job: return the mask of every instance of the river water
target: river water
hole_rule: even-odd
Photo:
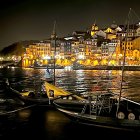
[[[74,123],[54,108],[52,108],[45,106],[35,107],[29,108],[12,113],[4,116],[0,116],[0,140],[9,138],[14,139],[28,139],[51,140],[67,140],[94,139],[101,138],[110,139],[120,139],[133,138],[140,135],[138,132],[132,131],[131,132],[119,130],[114,130],[106,128],[94,127]],[[100,84],[104,84],[111,80],[107,78],[108,74],[118,82],[112,84],[113,87],[118,85],[120,78],[118,78],[122,71],[109,71],[109,74],[107,71],[85,70],[75,70],[69,71],[62,69],[56,69],[56,86],[57,86],[73,93],[76,93],[81,95],[94,90],[98,81],[102,76],[103,80]],[[26,69],[10,67],[12,68],[6,68],[0,69],[0,112],[7,110],[12,110],[20,108],[5,91],[3,84],[4,79],[8,78],[12,86],[18,90],[21,90],[25,88],[33,88],[37,87],[36,82],[43,78],[43,79],[47,76],[46,69],[40,69],[24,68]],[[140,71],[126,71],[124,75],[124,79],[127,84],[124,88],[122,92],[123,96],[140,103]],[[50,72],[53,74],[53,71]]]

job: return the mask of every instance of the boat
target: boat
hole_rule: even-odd
[[[74,111],[81,112],[81,111],[85,105],[86,102],[89,102],[87,100],[81,97],[77,96],[78,97],[80,98],[73,97],[76,95],[72,95],[74,96],[71,95],[69,96],[61,96],[61,98],[54,100],[53,103],[57,108],[66,109],[72,111]]]
[[[127,129],[140,130],[140,103],[135,102],[123,97],[121,98],[119,110],[118,111],[116,115],[116,113],[118,101],[118,96],[117,94],[115,98],[115,95],[111,93],[108,93],[104,94],[99,94],[93,97],[90,96],[91,100],[91,102],[87,102],[81,111],[81,112],[70,110],[67,108],[68,109],[63,109],[63,108],[59,106],[59,108],[57,105],[57,109],[63,113],[67,116],[72,120],[78,123],[89,125],[104,127],[122,129]]]
[[[86,101],[84,98],[80,97],[74,93],[69,92],[52,84],[47,82],[45,82],[45,87],[48,98],[54,102],[52,102],[53,104],[56,103],[56,105],[59,101],[60,104],[58,105],[63,104],[63,106],[66,102],[66,106],[68,102],[66,101],[69,101],[69,104],[71,100],[73,103],[74,99],[76,104],[77,101],[77,104],[83,104],[84,101]]]
[[[122,96],[122,90],[124,79],[124,72],[126,53],[126,47],[125,45],[124,52],[124,56],[122,68],[121,73],[121,79],[120,84],[119,93],[114,92],[107,87],[106,90],[89,92],[88,95],[88,102],[86,102],[84,107],[82,108],[80,112],[74,110],[70,110],[68,107],[66,108],[55,101],[54,102],[55,105],[57,109],[63,113],[68,117],[75,122],[83,124],[96,126],[112,128],[116,129],[129,129],[139,131],[140,129],[140,103],[134,101]],[[127,44],[127,40],[128,32],[126,32],[126,42]],[[127,27],[129,28],[129,21],[128,19]],[[128,15],[129,18],[131,10],[131,8]]]
[[[7,97],[8,96],[13,96],[10,98],[16,98],[20,101],[23,102],[23,106],[25,103],[26,105],[37,104],[43,104],[43,103],[47,104],[49,101],[49,100],[46,93],[45,92],[44,88],[42,87],[44,86],[43,83],[44,82],[40,82],[38,85],[38,90],[32,89],[26,89],[26,88],[20,91],[15,89],[15,88],[12,87],[8,80],[9,79],[6,79],[5,86],[7,90],[6,93],[8,93]]]
[[[52,105],[54,100],[58,100],[64,98],[74,98],[78,100],[82,100],[83,99],[76,95],[64,90],[64,89],[59,88],[54,85],[53,84],[46,81],[41,80],[41,81],[38,80],[34,87],[30,88],[25,88],[22,90],[20,90],[20,91],[12,87],[7,78],[5,80],[5,89],[7,90],[6,92],[8,97],[12,98],[16,98],[19,103],[25,105],[25,104],[28,105],[36,104],[37,105],[48,105],[48,106]]]
[[[1,89],[0,104],[0,117],[6,117],[6,116],[8,117],[21,110],[22,110],[33,107],[37,104],[25,104],[25,102],[21,100],[18,96],[20,96],[16,93],[14,93],[11,91],[8,81],[6,84],[5,81],[6,80],[2,81],[1,80],[0,86],[2,90]]]

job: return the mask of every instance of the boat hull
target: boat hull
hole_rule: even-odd
[[[21,100],[26,104],[32,104],[43,105],[47,105],[51,104],[49,99],[47,98],[36,97],[36,98],[29,97],[19,96],[20,101]]]
[[[73,121],[78,123],[82,123],[83,124],[96,126],[103,127],[118,129],[126,129],[140,131],[140,120],[132,120],[124,119],[120,119],[109,117],[98,116],[94,115],[86,114],[77,113],[73,111],[69,111],[64,109],[58,108],[58,110],[65,114],[68,117]]]
[[[54,100],[53,103],[56,107],[63,109],[65,109],[71,111],[81,112],[83,109],[85,105],[85,102],[83,102],[79,100],[71,100],[67,99],[69,100],[65,99],[57,99],[59,100]]]

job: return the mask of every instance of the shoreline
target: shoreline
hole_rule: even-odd
[[[81,67],[76,68],[76,67],[72,69],[77,70],[81,70],[79,69],[88,70],[122,70],[123,66],[97,66],[93,67],[83,67],[79,68]],[[124,70],[127,71],[140,71],[140,66],[124,66]]]
[[[110,66],[101,65],[97,66],[90,66],[92,67],[88,66],[72,66],[72,69],[70,70],[122,70],[123,66]],[[12,66],[24,68],[28,68],[41,69],[46,69],[46,68],[50,69],[54,69],[54,66],[44,66],[28,67],[23,67],[18,64],[20,63],[16,63],[16,64],[12,61],[0,61],[0,66],[6,67],[8,66]],[[124,65],[124,70],[127,71],[140,71],[140,65],[137,65],[133,66],[135,65],[128,66],[130,65],[126,65],[125,67]],[[63,69],[66,67],[62,66],[55,66],[55,69]]]

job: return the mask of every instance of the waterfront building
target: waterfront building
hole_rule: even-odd
[[[35,61],[39,61],[37,62],[42,65],[45,64],[49,63],[45,60],[48,59],[50,57],[51,51],[51,46],[50,42],[46,42],[48,41],[44,42],[43,41],[41,42],[35,43],[28,46],[26,49],[22,59],[23,59],[22,62],[23,60],[22,65],[23,67],[27,67],[33,65]]]

